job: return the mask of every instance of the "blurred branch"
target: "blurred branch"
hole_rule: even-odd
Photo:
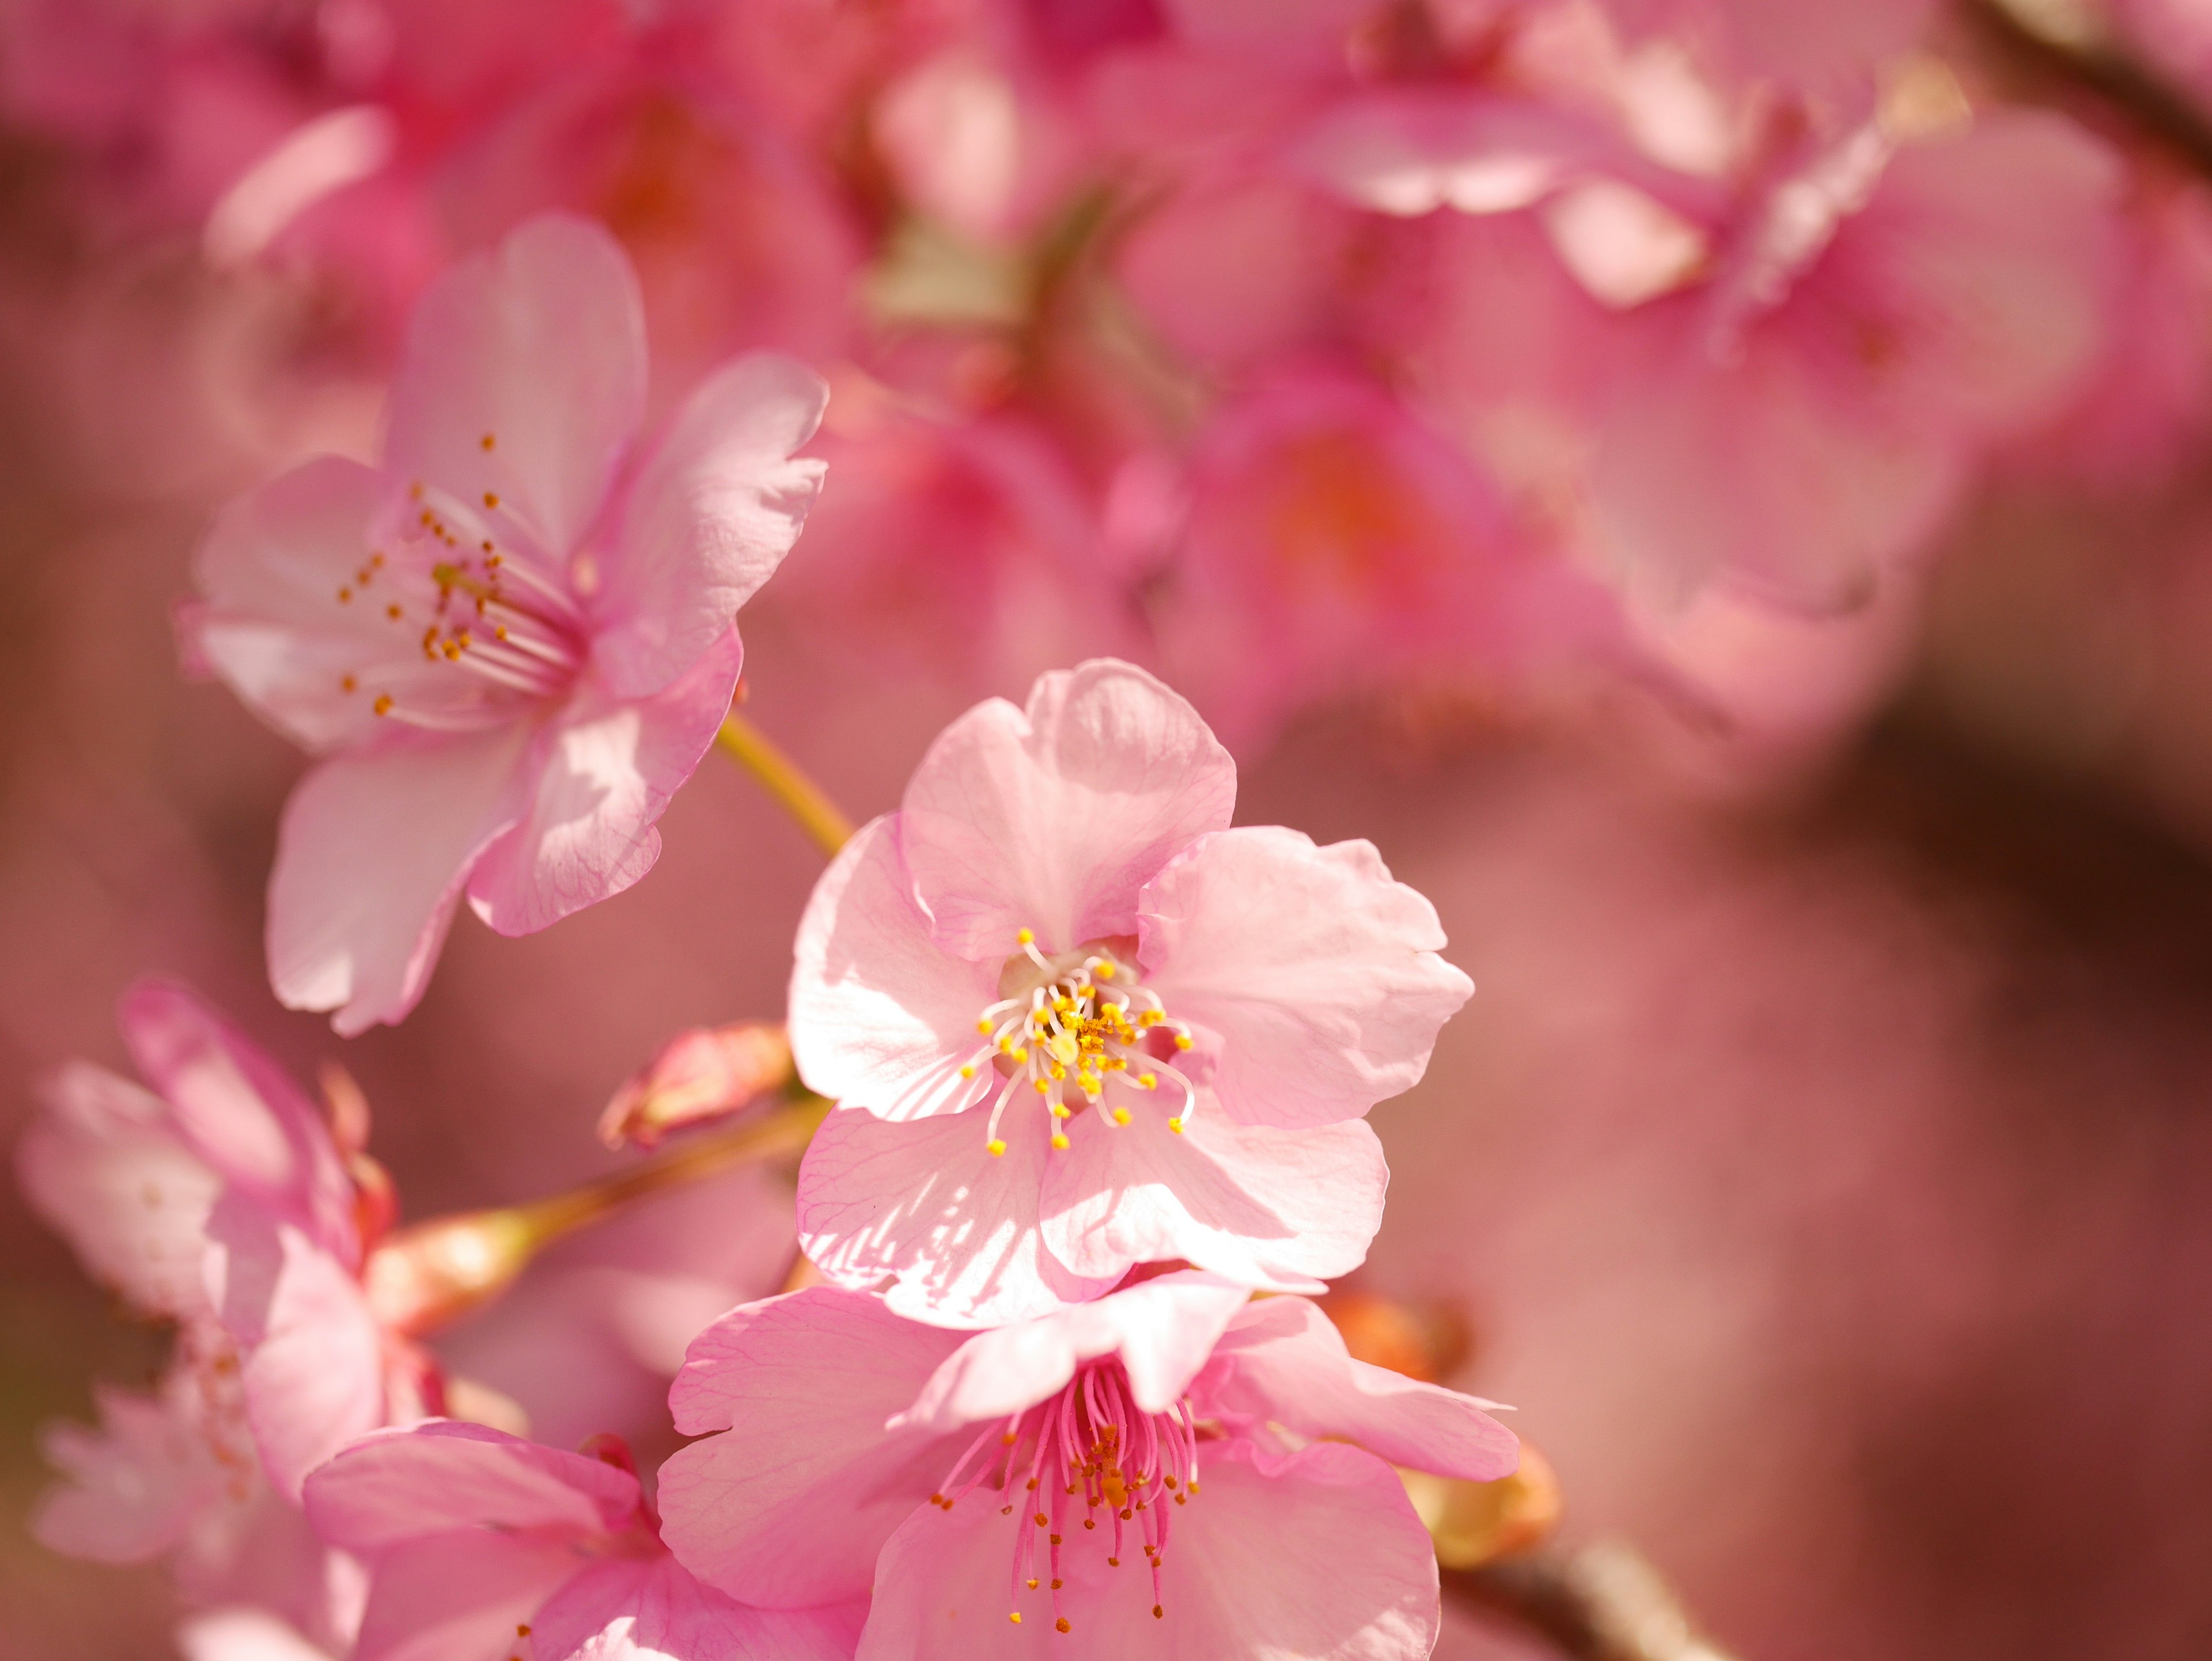
[[[1442,1570],[1443,1591],[1462,1606],[1504,1617],[1547,1640],[1571,1661],[1733,1661],[1731,1657],[1698,1634],[1670,1587],[1647,1561],[1625,1544],[1601,1543],[1571,1553],[1543,1549],[1502,1557],[1474,1568]]]
[[[2181,158],[2197,172],[2212,178],[2212,121],[2189,95],[2149,69],[2105,28],[2101,19],[2075,0],[1959,0],[1958,13],[1999,67],[2050,93],[2069,91],[2091,98]]]
[[[834,857],[854,834],[851,821],[828,796],[785,752],[732,706],[717,735],[717,744],[748,770],[829,856]]]

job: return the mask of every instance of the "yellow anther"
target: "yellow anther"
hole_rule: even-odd
[[[340,603],[349,603],[353,597],[353,590],[348,587],[340,587],[337,591],[337,599]]]
[[[1104,960],[1098,964],[1094,971],[1097,978],[1103,980],[1112,980],[1116,971],[1116,965],[1112,960]]]
[[[357,682],[355,676],[349,674],[342,678],[341,685],[343,691],[349,693],[356,689]]]
[[[1193,1048],[1194,1040],[1188,1033],[1177,1033],[1174,1039],[1174,1047],[1180,1051],[1187,1051]]]
[[[1015,1048],[1009,1052],[1011,1059],[1018,1063],[1025,1063],[1029,1056],[1029,1052],[1025,1045]]]
[[[1052,1116],[1056,1119],[1065,1119],[1071,1116],[1072,1110],[1064,1103],[1053,1103],[1049,1110]]]
[[[494,434],[488,432],[482,437],[480,442],[482,449],[486,452],[490,452],[495,448],[495,438]]]
[[[1009,1619],[1012,1623],[1017,1625],[1021,1624],[1023,1617],[1018,1611],[1010,1613]]]
[[[386,605],[386,616],[392,620],[398,620],[403,615],[403,607],[397,603],[391,603]]]
[[[486,508],[496,510],[500,504],[500,498],[495,492],[486,491],[483,495],[483,502]]]
[[[979,1033],[988,1036],[994,1031],[994,1023],[988,1018],[980,1018],[977,1023],[977,1029]]]
[[[1170,1118],[1167,1123],[1171,1132],[1181,1135],[1184,1128],[1184,1120],[1179,1116]]]
[[[1139,1026],[1149,1028],[1159,1024],[1164,1018],[1161,1012],[1154,1010],[1147,1010],[1140,1013],[1138,1019]]]
[[[1064,1133],[1056,1132],[1052,1135],[1050,1146],[1057,1151],[1066,1151],[1070,1146],[1069,1139]]]
[[[1135,1081],[1140,1087],[1149,1091],[1157,1088],[1158,1080],[1156,1074],[1148,1071],[1138,1076]]]
[[[1003,1156],[1006,1148],[1006,1143],[1001,1139],[994,1138],[987,1142],[987,1151],[991,1156],[995,1158]]]
[[[1034,1087],[1041,1095],[1049,1093],[1049,1082],[1044,1079],[1033,1079],[1031,1082]]]
[[[374,701],[373,706],[374,713],[380,717],[388,715],[393,706],[393,700],[390,694],[380,694]]]
[[[1039,1579],[1032,1577],[1026,1579],[1026,1585],[1029,1589],[1035,1590],[1040,1585]]]
[[[1032,930],[1027,928],[1020,928],[1017,934],[1017,944],[1025,946],[1034,942],[1035,936]]]
[[[1112,1110],[1112,1116],[1116,1124],[1126,1125],[1131,1122],[1131,1115],[1128,1110],[1124,1107],[1118,1106]]]
[[[1071,1622],[1067,1618],[1063,1616],[1055,1621],[1055,1630],[1059,1633],[1064,1634],[1069,1633],[1072,1629]]]
[[[959,1069],[959,1074],[962,1078],[972,1080],[975,1075],[975,1068],[971,1064],[963,1064]]]

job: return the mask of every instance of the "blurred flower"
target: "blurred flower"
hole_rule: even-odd
[[[392,1661],[427,1656],[526,1654],[537,1661],[718,1661],[734,1655],[771,1654],[793,1661],[842,1661],[850,1654],[860,1612],[849,1608],[793,1610],[749,1608],[697,1582],[665,1548],[626,1449],[613,1439],[599,1439],[590,1453],[568,1453],[466,1423],[438,1421],[370,1436],[346,1449],[310,1478],[305,1503],[319,1532],[367,1563],[371,1582],[357,1661]]]
[[[899,813],[866,826],[823,877],[801,927],[789,1013],[794,1055],[810,1087],[847,1104],[823,1125],[800,1171],[799,1232],[807,1255],[832,1279],[860,1287],[897,1274],[889,1300],[902,1314],[962,1325],[1020,1317],[1105,1289],[1136,1262],[1182,1258],[1250,1284],[1306,1290],[1357,1265],[1379,1216],[1386,1171],[1360,1114],[1419,1080],[1438,1029],[1473,989],[1437,952],[1445,941],[1426,901],[1391,879],[1370,843],[1315,844],[1281,827],[1229,829],[1235,766],[1189,706],[1143,672],[1105,660],[1039,679],[1025,711],[991,700],[947,728],[915,772]]]
[[[1294,1654],[1410,1661],[1430,1653],[1437,1623],[1434,1554],[1388,1460],[1462,1477],[1496,1478],[1514,1468],[1516,1440],[1474,1399],[1353,1361],[1320,1311],[1300,1298],[1249,1302],[1243,1288],[1188,1271],[1164,1275],[1097,1302],[969,1338],[902,1321],[875,1299],[821,1287],[736,1311],[697,1340],[671,1397],[680,1430],[702,1437],[663,1467],[661,1493],[670,1545],[696,1573],[734,1594],[795,1605],[874,1589],[861,1657],[1030,1657],[1051,1642],[1039,1628],[1074,1634],[1075,1653],[1124,1657],[1157,1647],[1215,1658]],[[1114,1584],[1129,1548],[1141,1548],[1149,1573]]]
[[[419,308],[396,384],[381,470],[330,458],[310,463],[230,506],[201,551],[202,601],[183,617],[187,644],[268,721],[327,758],[306,777],[287,807],[269,895],[271,984],[289,1007],[331,1010],[342,1033],[402,1019],[420,997],[461,896],[500,933],[526,934],[630,886],[659,855],[655,821],[701,757],[726,713],[742,661],[733,614],[790,549],[821,478],[821,464],[792,457],[813,430],[824,396],[820,382],[793,361],[763,355],[738,360],[700,386],[650,453],[630,457],[645,397],[646,365],[636,284],[619,249],[595,226],[548,216],[445,277]]]

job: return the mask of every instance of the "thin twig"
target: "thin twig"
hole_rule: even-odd
[[[1626,1546],[1607,1542],[1569,1554],[1547,1548],[1506,1556],[1473,1569],[1442,1571],[1444,1592],[1462,1605],[1504,1618],[1547,1640],[1571,1661],[1732,1661],[1730,1657],[1697,1633],[1672,1590],[1646,1559]]]
[[[2212,121],[2193,99],[2103,31],[2057,31],[2034,26],[2033,11],[2017,0],[1959,0],[1957,12],[1997,64],[2045,91],[2069,91],[2089,97],[2187,162],[2195,171],[2212,178]]]

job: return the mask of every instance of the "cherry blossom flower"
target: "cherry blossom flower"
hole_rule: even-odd
[[[1317,1306],[1298,1297],[1249,1301],[1244,1288],[1184,1270],[1054,1315],[970,1336],[902,1321],[878,1299],[823,1287],[736,1310],[697,1340],[671,1395],[679,1430],[702,1437],[664,1465],[659,1489],[668,1544],[695,1574],[733,1595],[781,1607],[873,1592],[859,1656],[978,1660],[1043,1654],[1349,1658],[1381,1661],[1427,1656],[1437,1634],[1434,1551],[1391,1464],[1485,1481],[1514,1469],[1518,1445],[1480,1401],[1354,1360]]]
[[[755,1609],[698,1583],[663,1547],[627,1449],[615,1438],[595,1439],[589,1453],[563,1452],[473,1424],[434,1420],[408,1428],[379,1432],[348,1447],[308,1479],[305,1505],[319,1533],[368,1562],[372,1580],[356,1661],[495,1661],[509,1655],[533,1660],[659,1661],[845,1661],[860,1622],[857,1608]]]
[[[495,931],[526,934],[630,886],[658,858],[657,819],[708,746],[726,709],[743,657],[732,618],[793,545],[823,470],[792,453],[812,434],[825,397],[820,381],[793,361],[763,354],[737,360],[702,383],[649,453],[632,453],[645,399],[645,351],[636,286],[623,255],[603,229],[547,216],[444,277],[417,308],[392,397],[383,465],[316,459],[237,501],[220,517],[198,557],[203,601],[183,618],[190,648],[266,721],[322,757],[287,805],[269,896],[268,945],[272,986],[288,1007],[331,1011],[342,1034],[403,1018],[420,997],[461,897]]]
[[[98,1390],[99,1432],[64,1426],[48,1432],[46,1451],[67,1481],[43,1500],[33,1529],[49,1547],[70,1555],[125,1563],[173,1555],[186,1596],[200,1603],[244,1597],[272,1609],[319,1642],[343,1644],[358,1603],[349,1570],[313,1541],[294,1503],[304,1473],[355,1434],[422,1412],[424,1392],[437,1388],[425,1357],[380,1327],[359,1283],[368,1233],[389,1217],[388,1187],[366,1162],[338,1147],[313,1107],[278,1068],[185,989],[149,982],[131,989],[120,1010],[123,1037],[154,1094],[99,1068],[79,1062],[57,1074],[17,1154],[20,1177],[33,1208],[71,1241],[86,1268],[139,1314],[177,1323],[177,1348],[154,1396]]]
[[[1230,828],[1235,765],[1188,704],[1140,669],[1103,659],[1039,678],[1025,710],[991,699],[949,727],[917,768],[899,812],[866,825],[823,877],[801,923],[789,1007],[793,1056],[809,1086],[844,1104],[818,1132],[800,1174],[799,1232],[807,1254],[834,1280],[864,1287],[894,1274],[898,1311],[957,1325],[1012,1320],[1105,1290],[1136,1262],[1182,1258],[1252,1285],[1302,1291],[1358,1265],[1377,1221],[1387,1171],[1364,1111],[1419,1081],[1441,1025],[1473,991],[1467,977],[1437,955],[1446,941],[1429,903],[1391,878],[1370,843],[1321,846],[1283,827]]]

